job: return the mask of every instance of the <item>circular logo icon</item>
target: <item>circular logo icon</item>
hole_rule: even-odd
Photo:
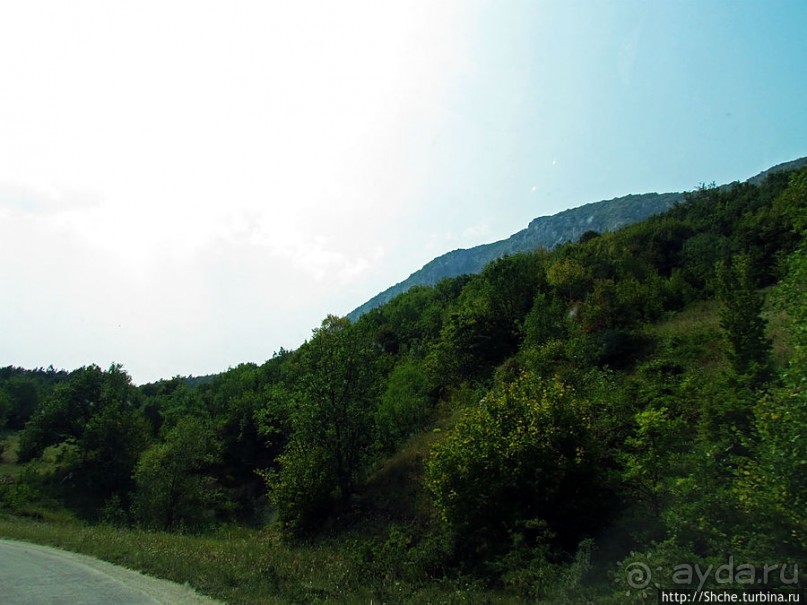
[[[626,573],[628,585],[632,588],[637,589],[644,589],[650,584],[652,577],[651,570],[646,564],[639,562],[633,562],[626,567]]]

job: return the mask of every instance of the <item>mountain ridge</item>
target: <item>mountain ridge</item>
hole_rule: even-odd
[[[540,248],[550,249],[569,241],[576,241],[586,231],[608,232],[612,231],[663,212],[684,199],[685,192],[633,194],[589,203],[554,214],[533,219],[526,228],[504,239],[468,248],[455,249],[436,257],[405,279],[384,290],[346,315],[352,321],[356,321],[361,315],[387,302],[396,296],[417,285],[433,285],[443,279],[480,272],[489,262],[508,254],[531,251]],[[790,170],[807,165],[807,156],[776,165],[746,180],[749,184],[758,184],[772,173]]]

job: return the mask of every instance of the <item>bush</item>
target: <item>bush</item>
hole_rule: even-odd
[[[586,532],[591,513],[582,509],[595,510],[597,482],[590,472],[592,457],[588,441],[590,421],[588,406],[576,396],[572,389],[556,380],[545,381],[523,372],[514,382],[496,387],[473,409],[466,414],[448,437],[434,448],[428,461],[426,481],[440,515],[468,544],[483,543],[505,545],[514,531],[522,533],[527,541],[542,540],[547,533],[543,525],[564,544],[576,544],[578,533]]]

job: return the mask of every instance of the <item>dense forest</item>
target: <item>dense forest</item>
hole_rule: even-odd
[[[503,257],[480,272],[414,288],[353,321],[329,315],[296,351],[280,351],[262,365],[244,364],[205,379],[174,378],[137,387],[120,365],[105,369],[92,365],[71,371],[0,369],[0,434],[15,438],[19,474],[0,483],[0,511],[31,516],[45,508],[68,510],[85,521],[161,531],[203,533],[225,526],[274,527],[286,541],[312,546],[325,541],[362,545],[358,563],[385,603],[395,601],[383,588],[398,581],[413,587],[464,577],[477,589],[538,603],[623,603],[655,598],[655,585],[698,587],[698,577],[686,585],[672,574],[681,563],[720,567],[730,559],[749,574],[768,565],[807,562],[807,169],[770,175],[763,183],[700,187],[666,213],[611,233],[590,232],[560,247]],[[789,572],[765,577],[767,585],[788,587],[799,577]],[[652,582],[632,575],[652,570]]]

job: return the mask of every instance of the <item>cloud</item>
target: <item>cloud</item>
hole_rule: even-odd
[[[342,241],[335,236],[336,229],[329,234],[290,217],[283,221],[274,220],[271,213],[252,210],[231,214],[228,226],[222,234],[222,239],[227,245],[250,249],[250,253],[270,256],[288,263],[316,281],[325,281],[343,286],[358,279],[381,263],[384,257],[384,249],[380,245],[368,250],[366,245]]]
[[[15,212],[44,215],[51,214],[57,214],[68,211],[95,207],[100,202],[89,192],[82,192],[74,191],[54,183],[42,185],[27,184],[11,181],[2,181],[0,185],[0,211]]]

